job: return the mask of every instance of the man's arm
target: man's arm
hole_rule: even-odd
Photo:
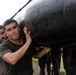
[[[44,49],[42,50],[37,52],[37,54],[32,57],[34,58],[40,58],[47,53],[51,51],[51,48],[49,47],[42,47],[42,46],[40,47]]]

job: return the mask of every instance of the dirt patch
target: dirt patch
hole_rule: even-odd
[[[39,75],[39,66],[37,64],[33,63],[34,74],[32,75]]]

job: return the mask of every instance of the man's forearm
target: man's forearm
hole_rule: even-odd
[[[30,42],[28,42],[24,44],[20,49],[13,53],[6,53],[3,57],[3,59],[7,62],[11,64],[15,64],[16,62],[22,58],[28,49],[30,45]]]

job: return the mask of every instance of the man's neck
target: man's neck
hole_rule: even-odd
[[[23,44],[23,40],[24,39],[20,38],[16,40],[9,39],[11,42],[17,45],[22,45]]]

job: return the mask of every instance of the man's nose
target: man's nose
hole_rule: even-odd
[[[0,38],[3,38],[3,35],[0,35]]]
[[[10,30],[13,32],[15,32],[15,30],[13,29]]]

